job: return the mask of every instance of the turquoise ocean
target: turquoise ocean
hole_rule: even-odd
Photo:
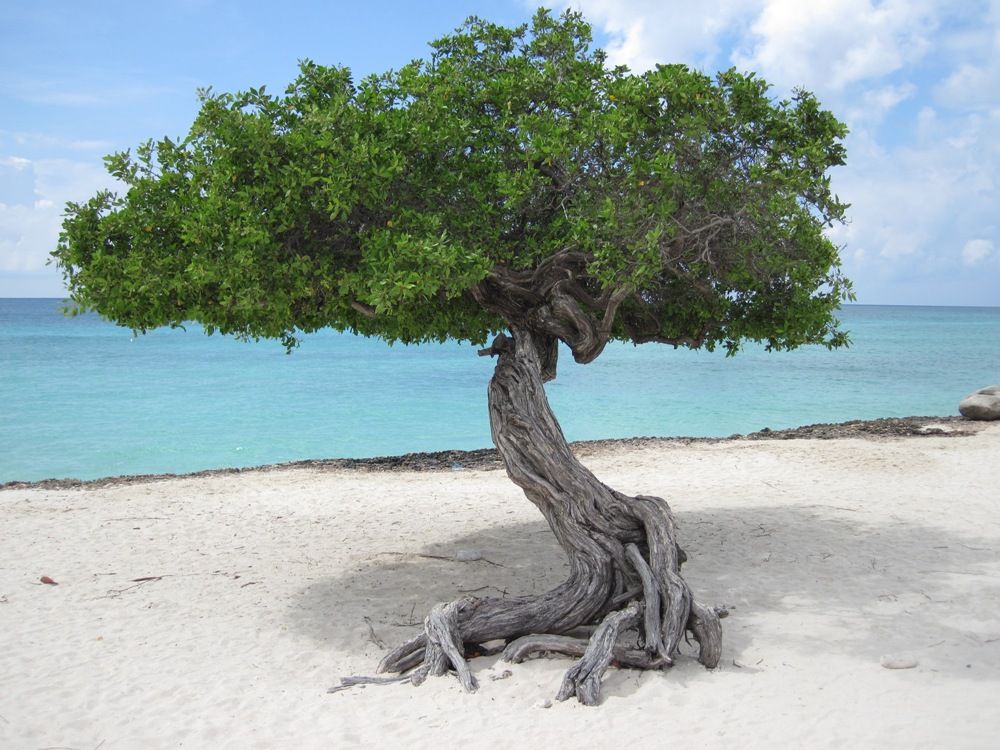
[[[0,299],[0,481],[103,477],[122,474],[182,473],[220,467],[243,467],[313,458],[360,457],[491,446],[485,394],[493,363],[467,344],[404,346],[328,331],[309,335],[290,356],[276,341],[249,343],[203,334],[197,325],[136,336],[91,314],[68,319],[55,299]],[[818,423],[896,416],[957,414],[958,400],[979,387],[1000,382],[1000,308],[849,306],[839,314],[853,341],[851,348],[830,352],[820,346],[773,354],[750,344],[736,358],[663,346],[612,344],[595,363],[579,367],[564,350],[557,379],[547,386],[550,400],[569,440],[649,436],[720,436]]]

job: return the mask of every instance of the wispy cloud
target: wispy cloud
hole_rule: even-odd
[[[43,133],[5,130],[0,128],[0,139],[8,140],[13,144],[17,146],[40,147],[64,150],[98,152],[104,153],[113,150],[115,146],[113,141],[102,139],[77,139],[54,136]]]
[[[993,240],[980,238],[968,241],[963,248],[962,253],[962,259],[966,266],[975,266],[984,260],[995,254],[995,246]]]
[[[175,91],[173,87],[145,82],[135,82],[123,81],[121,75],[107,71],[93,70],[84,70],[71,77],[8,76],[0,85],[0,95],[28,104],[68,108],[88,108],[142,102]]]

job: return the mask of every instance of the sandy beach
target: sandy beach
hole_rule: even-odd
[[[727,607],[722,664],[710,672],[688,657],[666,672],[608,671],[599,708],[551,702],[569,659],[539,659],[512,666],[487,656],[471,662],[481,689],[466,695],[453,677],[429,679],[423,686],[371,686],[327,694],[343,675],[371,674],[384,651],[415,633],[431,605],[470,593],[511,594],[543,590],[562,579],[564,560],[540,515],[498,467],[421,470],[301,466],[129,482],[11,487],[0,490],[0,745],[10,749],[450,747],[507,747],[528,739],[533,747],[616,747],[646,741],[651,747],[996,748],[1000,714],[1000,424],[950,422],[944,428],[969,434],[772,440],[688,441],[649,440],[581,447],[581,458],[602,480],[630,494],[657,494],[671,502],[689,556],[684,575],[702,602]],[[478,550],[484,559],[460,563],[457,550]]]

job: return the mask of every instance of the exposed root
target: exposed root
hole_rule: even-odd
[[[405,642],[391,651],[382,659],[377,668],[377,673],[394,672],[405,672],[423,661],[424,651],[427,641],[426,633],[421,633],[415,637]]]
[[[661,606],[660,595],[652,571],[641,555],[636,545],[628,544],[625,549],[627,558],[639,575],[642,582],[644,602],[644,648],[649,655],[658,654],[666,663],[671,663],[670,656],[665,652],[661,629]]]
[[[624,608],[607,612],[588,639],[547,633],[495,636],[507,640],[501,659],[515,664],[541,654],[561,654],[579,659],[566,673],[556,698],[563,701],[574,696],[582,703],[590,706],[599,704],[601,680],[610,665],[639,669],[664,669],[673,665],[677,647],[667,650],[664,634],[671,620],[662,615],[674,611],[669,599],[679,587],[683,593],[680,599],[686,616],[685,629],[692,633],[700,648],[698,660],[710,669],[718,665],[722,647],[722,630],[718,612],[693,600],[686,584],[674,573],[674,581],[659,580],[637,546],[629,543],[625,548],[625,555],[642,582],[642,587],[631,590],[632,598]],[[466,644],[463,640],[463,622],[466,627],[481,610],[489,611],[492,600],[479,600],[466,597],[450,603],[436,605],[424,621],[424,632],[393,650],[381,662],[378,672],[400,672],[396,677],[346,677],[328,692],[337,692],[354,686],[405,683],[420,685],[429,677],[454,672],[467,692],[475,692],[478,684],[465,657],[496,653],[497,649],[486,649],[475,643]],[[635,648],[621,642],[622,635],[629,630],[638,630],[641,647]],[[508,627],[517,627],[516,620],[510,620]],[[621,596],[608,600],[613,604]]]
[[[694,636],[700,647],[699,662],[707,668],[712,669],[718,665],[721,656],[722,632],[719,612],[693,601],[687,627]]]
[[[425,649],[424,664],[432,676],[442,675],[450,667],[456,671],[459,680],[466,692],[475,692],[478,688],[478,682],[472,674],[464,655],[464,647],[457,623],[457,614],[462,604],[471,600],[461,599],[445,605],[439,604],[433,608],[425,621],[425,631],[428,643]]]
[[[548,654],[559,654],[578,658],[584,655],[589,644],[588,640],[568,636],[552,635],[529,635],[517,639],[508,644],[501,657],[504,662],[520,663],[533,656]],[[657,658],[653,658],[644,650],[627,648],[617,643],[613,648],[611,665],[641,669],[656,669],[667,665]]]
[[[613,657],[614,646],[621,632],[638,622],[643,606],[637,602],[632,602],[624,609],[608,614],[594,632],[582,658],[567,671],[559,691],[556,696],[556,700],[562,701],[574,696],[584,705],[597,705],[600,697],[600,682]]]
[[[690,614],[691,600],[690,590],[679,574],[680,562],[672,513],[664,500],[649,496],[636,496],[633,506],[635,513],[642,521],[647,535],[649,567],[659,590],[662,606],[662,653],[666,659],[672,659],[682,637]]]

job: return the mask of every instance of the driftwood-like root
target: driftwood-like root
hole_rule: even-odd
[[[597,705],[600,697],[600,682],[613,657],[613,650],[620,633],[638,622],[643,607],[637,602],[632,602],[625,609],[609,613],[594,632],[583,656],[566,673],[556,699],[562,701],[574,696],[585,705]]]
[[[377,673],[392,672],[405,672],[423,661],[424,650],[427,642],[426,634],[422,633],[417,636],[405,642],[388,653],[380,662],[377,669]]]
[[[655,581],[654,575],[635,544],[628,544],[625,548],[627,558],[639,576],[642,582],[644,605],[644,647],[648,654],[657,654],[664,660],[670,663],[670,658],[665,651],[661,629],[661,602],[660,593]]]
[[[688,624],[688,628],[694,636],[700,647],[699,662],[711,670],[717,666],[721,657],[722,637],[722,632],[719,613],[712,609],[693,601]]]
[[[520,663],[534,656],[549,654],[559,654],[578,658],[583,656],[589,644],[589,640],[567,636],[542,634],[523,636],[509,643],[501,656],[501,660],[512,663]],[[613,646],[611,665],[641,669],[656,669],[666,666],[660,659],[651,657],[645,650],[628,648],[620,644]]]

